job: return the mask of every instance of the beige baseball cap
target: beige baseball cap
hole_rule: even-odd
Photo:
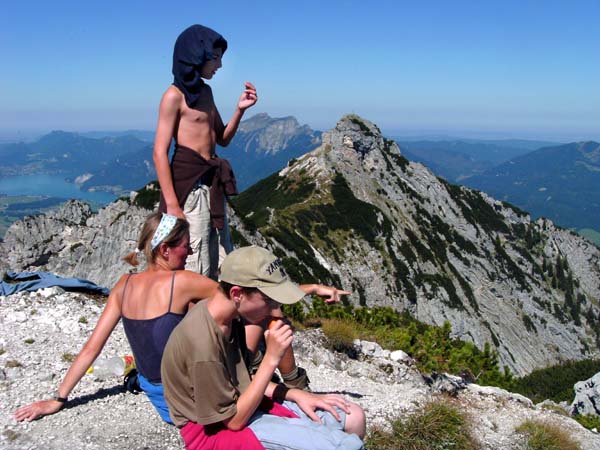
[[[221,266],[220,279],[233,285],[257,288],[267,296],[281,304],[294,304],[303,298],[305,294],[299,287],[290,280],[282,265],[282,261],[266,249],[256,246],[249,246],[237,249],[227,255]]]

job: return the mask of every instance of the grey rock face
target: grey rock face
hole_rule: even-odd
[[[256,146],[262,150],[265,154],[274,154],[288,146],[288,145],[295,137],[303,135],[312,136],[313,144],[318,144],[319,140],[319,136],[306,125],[300,126],[297,120],[293,116],[274,119],[263,113],[255,115],[251,118],[240,123],[239,132],[251,134],[260,131],[254,138],[247,138],[246,151],[251,147]]]
[[[115,202],[102,209],[96,214],[92,214],[89,205],[73,200],[51,213],[27,218],[16,222],[7,230],[4,242],[0,245],[0,253],[8,269],[16,271],[51,271],[63,276],[70,276],[88,279],[102,286],[112,287],[122,274],[133,269],[120,259],[134,250],[141,227],[146,217],[150,212],[121,200]]]
[[[268,224],[261,226],[269,236],[268,245],[305,260],[301,249],[289,247],[290,239],[279,239],[269,230],[282,227],[290,234],[300,236],[309,244],[312,257],[305,270],[314,275],[325,272],[353,291],[350,301],[355,304],[390,306],[397,310],[407,310],[419,320],[439,326],[448,320],[452,327],[452,336],[472,342],[481,349],[488,343],[499,352],[500,362],[518,375],[568,359],[591,358],[598,354],[595,342],[600,314],[600,250],[586,240],[545,220],[532,221],[530,217],[482,193],[458,186],[453,186],[438,178],[422,165],[404,159],[396,143],[383,137],[376,125],[355,115],[342,117],[334,129],[323,133],[321,146],[282,170],[277,188],[282,196],[288,195],[289,186],[310,182],[314,184],[313,196],[287,209],[270,208]],[[311,229],[295,219],[301,206],[310,203],[313,209],[328,209],[323,219],[338,229]],[[353,206],[343,212],[346,217],[363,214],[355,220],[329,219],[338,207],[332,191],[345,184],[349,187]],[[259,234],[244,233],[251,240]]]
[[[600,373],[598,373],[587,380],[578,382],[574,385],[575,397],[570,409],[571,414],[590,415],[600,415]]]
[[[594,357],[598,352],[594,344],[600,320],[600,250],[587,241],[542,219],[535,221],[487,195],[445,183],[420,164],[405,160],[394,142],[385,139],[375,125],[357,116],[346,116],[331,130],[322,135],[323,143],[318,149],[303,156],[280,172],[276,195],[286,199],[283,180],[308,178],[314,185],[313,209],[330,208],[332,181],[339,177],[358,201],[371,205],[376,231],[370,242],[355,229],[336,231],[328,242],[322,232],[305,237],[306,249],[292,248],[278,237],[246,232],[243,220],[230,211],[231,224],[248,242],[268,247],[299,259],[304,251],[313,256],[305,271],[313,277],[299,282],[315,281],[321,273],[330,273],[344,287],[354,291],[349,300],[356,304],[390,306],[398,310],[407,310],[418,320],[439,326],[448,320],[452,326],[452,336],[472,342],[482,350],[487,342],[499,352],[500,362],[518,375],[565,360]],[[110,288],[129,268],[120,258],[134,249],[141,224],[149,211],[132,206],[127,201],[117,201],[93,215],[87,205],[73,201],[53,213],[25,219],[12,225],[0,247],[0,264],[12,270],[50,270],[62,275],[86,278]],[[268,204],[267,225],[295,236],[301,236],[302,230],[288,217],[280,221],[281,211]],[[558,281],[559,259],[564,282]]]

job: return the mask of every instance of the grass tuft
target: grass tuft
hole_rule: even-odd
[[[526,420],[515,430],[519,433],[525,435],[526,443],[527,450],[580,450],[580,446],[572,439],[567,432],[549,423],[530,420]]]
[[[337,351],[345,353],[352,351],[354,347],[353,342],[357,335],[356,336],[355,326],[350,323],[349,322],[337,319],[324,319],[321,324],[323,332],[327,338],[332,348]]]
[[[404,418],[400,418],[392,421],[392,431],[385,431],[378,429],[371,430],[366,440],[366,448],[370,450],[435,450],[450,449],[475,450],[480,447],[471,434],[468,418],[452,401],[445,399],[431,401],[419,411]]]

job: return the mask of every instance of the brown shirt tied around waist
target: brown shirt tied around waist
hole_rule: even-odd
[[[225,196],[238,195],[236,180],[230,163],[225,159],[216,156],[207,160],[194,150],[180,145],[176,145],[171,164],[171,172],[175,193],[180,205],[185,204],[186,198],[192,190],[202,179],[202,183],[210,186],[210,211],[212,226],[218,229],[223,229],[225,220]],[[167,212],[166,203],[164,197],[161,192],[159,211]]]

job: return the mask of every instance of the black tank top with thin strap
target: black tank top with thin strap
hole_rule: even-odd
[[[173,291],[175,276],[175,271],[172,275],[170,297],[168,311],[163,315],[150,319],[130,319],[122,315],[124,329],[135,359],[137,371],[151,382],[156,384],[161,382],[161,377],[160,368],[163,351],[169,337],[174,328],[183,319],[184,314],[171,313],[171,308],[173,297]],[[124,287],[121,302],[121,306],[123,306],[127,285],[130,279],[133,274],[129,274]]]

